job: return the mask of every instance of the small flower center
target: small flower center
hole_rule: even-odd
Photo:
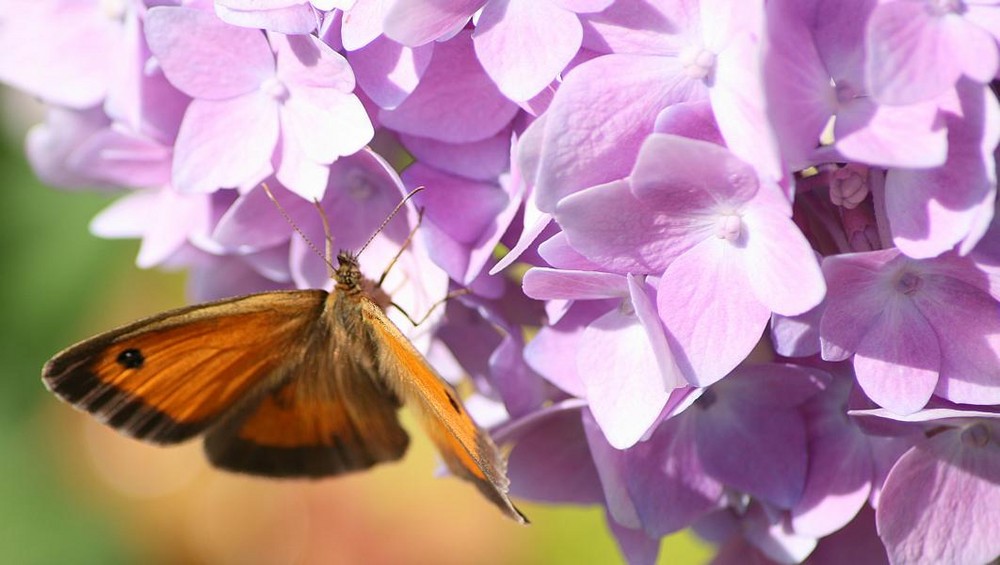
[[[901,274],[897,280],[896,287],[899,292],[906,295],[913,295],[922,285],[922,279],[916,274],[910,271],[906,271]]]
[[[683,66],[685,74],[692,79],[698,80],[706,78],[711,72],[714,67],[716,59],[716,54],[699,46],[691,46],[684,49],[679,55],[679,59]]]
[[[867,169],[848,165],[833,172],[830,176],[830,199],[833,204],[848,209],[855,209],[867,196],[869,191],[867,183]]]
[[[717,221],[715,235],[720,239],[731,241],[735,241],[740,237],[742,229],[742,221],[739,215],[733,213],[720,216]]]
[[[852,101],[858,97],[859,93],[849,82],[843,81],[836,82],[835,91],[838,104],[842,105]]]
[[[124,0],[100,0],[99,4],[101,12],[110,20],[117,21],[122,21],[127,13],[128,7],[128,3]]]
[[[622,300],[619,306],[619,311],[622,315],[629,316],[635,315],[635,308],[630,298],[626,298]]]
[[[964,1],[960,0],[930,0],[928,3],[928,8],[931,14],[937,16],[942,16],[954,13],[961,13],[965,11]]]
[[[289,92],[286,86],[279,80],[275,77],[270,77],[261,83],[260,90],[273,99],[278,102],[284,102],[289,97]]]
[[[963,444],[969,447],[983,448],[991,441],[990,433],[987,427],[982,424],[974,424],[962,430],[960,437]]]
[[[345,175],[345,183],[347,192],[355,201],[362,202],[368,200],[372,195],[376,189],[368,176],[364,172],[357,170],[353,170]]]
[[[711,407],[717,400],[717,396],[715,392],[709,389],[705,389],[699,398],[695,401],[695,405],[702,409],[707,409]]]

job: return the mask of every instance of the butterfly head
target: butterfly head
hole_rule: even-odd
[[[337,266],[334,274],[337,284],[338,289],[346,291],[352,291],[361,289],[362,282],[364,279],[361,273],[358,260],[356,255],[349,251],[341,250],[337,255]]]

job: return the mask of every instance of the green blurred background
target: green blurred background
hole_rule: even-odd
[[[39,183],[23,158],[24,129],[41,115],[3,92],[0,146],[0,264],[4,265],[0,291],[2,366],[0,378],[0,564],[222,563],[620,563],[622,558],[604,523],[602,509],[519,504],[534,523],[525,529],[510,523],[462,483],[433,477],[435,455],[425,439],[413,433],[414,447],[403,462],[360,475],[312,483],[281,483],[236,477],[209,469],[196,444],[167,449],[150,447],[116,435],[54,399],[43,387],[39,377],[42,364],[59,349],[100,331],[184,302],[184,274],[141,271],[133,266],[138,242],[101,240],[88,234],[88,221],[113,198],[107,194],[54,190]],[[660,563],[705,563],[712,551],[684,534],[665,539]]]

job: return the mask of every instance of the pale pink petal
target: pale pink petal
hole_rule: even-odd
[[[710,238],[674,260],[661,279],[658,291],[658,311],[668,330],[668,335],[675,358],[690,383],[697,386],[707,386],[722,378],[743,361],[757,343],[770,315],[768,308],[760,303],[749,288],[749,281],[729,242]]]
[[[359,86],[381,108],[392,109],[397,107],[415,90],[432,58],[434,43],[414,48],[404,46],[387,38],[380,36],[365,46],[347,54],[353,66]]]
[[[505,96],[515,101],[523,101],[531,98],[551,83],[570,61],[579,49],[582,37],[582,27],[576,15],[548,1],[528,0],[493,0],[485,5],[473,35],[476,53],[484,68]]]
[[[282,135],[276,154],[276,167],[275,176],[280,183],[307,201],[321,200],[325,194],[328,183],[330,171],[328,166],[309,158],[304,147],[294,135]]]
[[[600,12],[614,3],[614,0],[549,0],[553,3],[560,6],[565,9],[577,13],[591,13]]]
[[[762,174],[775,181],[783,179],[786,175],[779,153],[777,138],[769,123],[765,107],[765,96],[761,77],[762,71],[759,42],[748,33],[743,33],[731,41],[725,50],[718,54],[715,71],[715,80],[708,92],[717,123],[729,149],[738,157],[751,164]],[[747,8],[757,2],[739,2],[735,4]]]
[[[136,17],[131,14],[118,14],[97,2],[82,2],[70,0],[5,0],[0,7],[0,69],[0,81],[24,90],[49,102],[77,109],[87,108],[99,103],[104,98],[117,65],[122,64],[121,50],[129,48],[125,44],[125,28],[121,20]]]
[[[384,33],[389,37],[406,45],[419,46],[449,34],[454,30],[462,27],[476,10],[486,3],[486,0],[396,0],[387,10],[384,23]]]
[[[223,21],[235,26],[258,29],[266,29],[270,31],[287,34],[308,34],[317,28],[320,20],[314,9],[307,3],[269,9],[239,9],[223,4],[224,0],[217,0],[215,4],[215,13]],[[227,2],[231,5],[237,2]]]
[[[585,25],[584,46],[599,52],[648,55],[677,55],[688,42],[687,34],[697,33],[698,0],[672,0],[668,2],[639,3],[629,2],[614,2],[599,13],[588,14],[583,20]]]
[[[847,159],[881,166],[926,168],[941,165],[945,161],[948,151],[947,130],[938,125],[938,104],[934,101],[899,106],[877,105],[868,98],[858,98],[842,106],[835,122],[834,134],[837,151]],[[906,145],[898,143],[898,139],[907,139]]]
[[[70,158],[74,169],[93,178],[104,179],[119,186],[142,187],[157,187],[167,185],[171,179],[172,151],[169,147],[125,129],[112,126],[96,133],[87,139]]]
[[[280,109],[282,136],[291,136],[309,159],[321,164],[329,164],[339,157],[353,154],[365,146],[372,138],[374,129],[360,101],[352,94],[346,94],[334,89],[310,87],[290,88],[290,95]]]
[[[612,272],[649,274],[660,273],[675,256],[685,251],[699,241],[698,232],[683,223],[665,218],[654,224],[649,205],[634,196],[627,181],[623,180],[593,187],[566,197],[559,204],[555,217],[565,231],[565,236],[570,246],[591,261]],[[640,224],[644,229],[636,229]]]
[[[341,34],[344,49],[350,52],[363,48],[382,35],[383,22],[387,11],[391,4],[390,0],[369,0],[357,3],[344,13]]]
[[[655,207],[670,210],[676,208],[683,213],[695,213],[712,208],[718,201],[734,207],[752,200],[758,193],[760,183],[753,168],[724,147],[708,142],[667,134],[656,134],[648,137],[643,144],[631,177],[632,190],[637,197]]]
[[[579,300],[613,298],[620,298],[629,293],[625,278],[620,275],[593,271],[582,271],[536,267],[526,271],[522,282],[524,291],[527,296],[540,300],[564,299]]]
[[[740,255],[751,286],[759,301],[773,312],[788,316],[798,315],[812,309],[822,301],[826,291],[826,285],[814,251],[799,229],[783,211],[762,207],[756,207],[745,213],[742,219],[748,232],[748,242]],[[761,190],[778,190],[770,186],[764,186]]]
[[[173,181],[179,191],[210,192],[222,187],[236,187],[259,180],[263,164],[268,164],[278,139],[278,110],[273,99],[262,92],[222,101],[194,100],[187,110],[179,132],[174,154]],[[254,116],[254,120],[247,120],[247,116]]]
[[[704,98],[706,93],[704,86],[687,78],[676,58],[621,55],[607,55],[584,63],[568,74],[546,114],[545,136],[540,153],[535,187],[539,209],[551,213],[561,198],[579,190],[626,176],[633,167],[639,147],[653,129],[656,117],[662,109],[673,103]]]
[[[212,13],[195,9],[176,7],[154,7],[147,11],[145,23],[146,41],[171,84],[192,97],[215,100],[221,100],[252,92],[263,82],[275,74],[274,56],[264,35],[257,30],[232,26],[221,21]]]
[[[640,319],[634,313],[625,313],[616,308],[591,323],[581,336],[577,357],[577,371],[585,387],[590,408],[610,444],[619,449],[624,449],[638,442],[656,420],[665,405],[668,395],[658,365],[658,361]]]
[[[658,315],[655,303],[650,299],[647,288],[653,288],[630,273],[627,277],[629,296],[636,315],[645,330],[648,343],[655,357],[664,388],[668,393],[688,384],[674,359],[667,341],[662,321]]]
[[[768,2],[767,23],[769,27],[764,50],[762,69],[769,108],[769,120],[776,133],[782,155],[792,170],[798,170],[810,165],[810,158],[828,121],[837,109],[837,100],[831,80],[831,72],[824,63],[812,29],[807,25],[799,11],[803,5],[793,1]]]
[[[342,93],[349,93],[356,87],[352,70],[346,59],[317,38],[309,35],[299,36],[289,36],[273,33],[268,35],[277,60],[277,77],[289,90],[299,87],[316,87],[336,90]]]

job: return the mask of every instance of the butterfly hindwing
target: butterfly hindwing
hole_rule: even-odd
[[[271,390],[208,432],[205,445],[208,458],[217,466],[230,470],[274,477],[320,477],[365,469],[377,463],[399,459],[407,449],[409,438],[397,420],[399,401],[372,376],[370,364],[349,352],[349,338],[335,328],[327,328],[335,335],[331,341],[318,331],[297,372],[283,384]]]
[[[302,336],[308,335],[319,322],[327,293],[319,290],[262,293],[174,310],[118,328],[70,347],[56,355],[43,369],[43,381],[56,395],[130,436],[158,443],[176,443],[204,431],[258,388],[272,388],[291,368],[287,359],[301,358]]]

